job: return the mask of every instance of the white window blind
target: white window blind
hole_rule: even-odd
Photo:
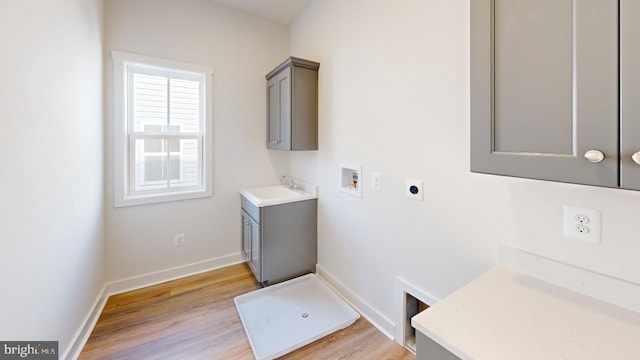
[[[155,202],[197,197],[192,194],[205,193],[200,196],[211,196],[208,175],[210,168],[207,164],[206,150],[210,148],[210,141],[208,121],[210,109],[207,105],[206,94],[210,93],[209,75],[207,71],[193,71],[190,66],[177,66],[173,62],[170,67],[156,59],[145,58],[143,62],[138,55],[132,60],[122,59],[123,87],[122,104],[124,109],[119,109],[124,116],[122,150],[122,180],[122,194],[121,205]],[[114,57],[117,61],[122,53],[117,53]],[[132,54],[124,54],[126,58],[131,58]]]

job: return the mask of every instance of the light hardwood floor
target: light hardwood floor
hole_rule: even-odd
[[[78,359],[155,359],[159,360],[178,359],[254,359],[234,304],[234,297],[260,288],[246,265],[240,264],[213,271],[110,297],[93,332]],[[287,355],[281,359],[379,359],[412,360],[416,357],[405,349],[385,336],[362,317],[355,324]]]

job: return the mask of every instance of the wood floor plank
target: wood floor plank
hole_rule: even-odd
[[[249,360],[254,358],[233,301],[234,297],[261,288],[245,263],[221,269],[117,295],[110,297],[79,359],[84,360],[121,360],[136,359],[165,360],[182,359],[197,360],[202,359]],[[309,359],[318,360],[351,359],[414,360],[415,356],[385,336],[362,317],[355,324],[284,356],[282,359]]]

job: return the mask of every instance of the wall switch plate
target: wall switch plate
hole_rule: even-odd
[[[185,234],[175,234],[173,238],[174,240],[174,246],[182,246],[185,244],[184,235]]]
[[[600,244],[602,240],[601,237],[601,211],[564,205],[564,236],[566,237],[584,241],[595,244]]]
[[[381,189],[381,174],[377,172],[372,172],[371,175],[371,185],[372,189],[380,191]]]
[[[409,199],[420,201],[424,201],[424,194],[423,196],[424,188],[424,184],[422,180],[411,179],[407,179],[406,186],[406,194]]]

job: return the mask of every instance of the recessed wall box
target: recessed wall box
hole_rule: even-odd
[[[362,197],[362,165],[346,164],[340,164],[340,181],[339,190],[344,193],[357,197]]]

